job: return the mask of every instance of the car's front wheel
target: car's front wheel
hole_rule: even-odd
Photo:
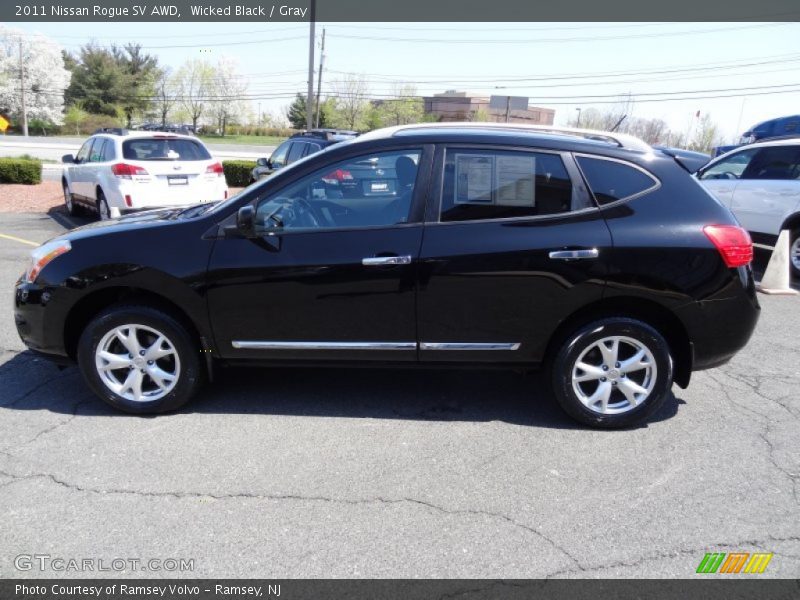
[[[139,414],[158,413],[176,409],[188,401],[203,381],[203,370],[198,347],[185,327],[173,316],[152,307],[133,305],[118,305],[103,311],[88,324],[80,339],[78,349],[78,362],[85,379],[94,392],[109,404],[126,412]]]
[[[552,364],[552,387],[558,402],[567,413],[580,422],[596,427],[609,428],[625,427],[645,420],[661,407],[670,392],[673,376],[672,360],[668,344],[660,333],[646,323],[631,318],[613,317],[595,321],[584,326],[567,337],[561,346]]]

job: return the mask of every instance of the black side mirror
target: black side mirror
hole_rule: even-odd
[[[241,234],[247,237],[251,237],[255,236],[255,211],[254,207],[250,205],[247,205],[240,208],[237,214],[237,227]]]
[[[62,163],[70,164],[75,163],[75,158],[73,154],[66,154],[61,157]]]

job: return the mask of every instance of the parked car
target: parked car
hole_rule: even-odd
[[[269,176],[279,169],[289,165],[303,157],[308,156],[339,142],[357,137],[358,133],[353,131],[330,129],[313,129],[294,134],[275,149],[269,158],[259,158],[256,165],[251,174],[251,183]]]
[[[123,213],[146,209],[187,205],[199,202],[208,202],[227,198],[228,190],[221,163],[213,158],[203,143],[194,137],[162,133],[132,132],[122,129],[100,129],[86,141],[75,156],[68,154],[63,157],[62,184],[65,204],[69,214],[74,215],[84,209],[97,213],[101,219],[109,219],[111,208],[117,208]]]
[[[701,183],[731,211],[751,234],[756,241],[772,245],[780,232],[785,229],[790,231],[790,247],[791,267],[794,275],[800,277],[800,137],[749,144],[715,159],[698,171],[697,176]]]
[[[800,136],[800,115],[792,115],[772,119],[758,123],[742,134],[738,144],[732,145],[719,146],[714,149],[714,157],[719,156],[742,146],[760,141],[772,140],[796,136]]]
[[[15,285],[15,322],[22,340],[31,349],[59,362],[77,362],[90,388],[110,405],[135,414],[169,411],[182,406],[221,365],[410,366],[544,368],[557,401],[574,419],[598,427],[620,427],[647,420],[669,397],[673,382],[686,388],[692,372],[726,363],[749,339],[760,314],[750,264],[753,249],[747,232],[681,166],[637,139],[617,134],[541,131],[534,127],[476,124],[403,126],[370,133],[300,161],[224,202],[132,215],[65,233],[34,250],[28,270]],[[363,164],[395,165],[383,178],[391,193],[374,194],[370,183],[345,196],[325,182],[333,171],[357,172]]]

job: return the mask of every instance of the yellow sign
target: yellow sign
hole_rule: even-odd
[[[5,132],[10,124],[10,122],[1,115],[0,116],[0,131]]]

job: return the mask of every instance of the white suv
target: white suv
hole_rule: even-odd
[[[213,159],[208,150],[200,140],[190,136],[153,132],[129,132],[123,129],[103,129],[98,131],[83,144],[76,156],[65,155],[62,183],[66,208],[72,216],[84,208],[95,211],[101,219],[109,218],[111,208],[117,207],[122,213],[145,209],[188,205],[225,199],[229,195],[221,163]]]
[[[696,175],[704,186],[735,214],[743,227],[750,231],[754,241],[773,244],[782,229],[790,230],[792,270],[795,276],[800,276],[800,138],[790,138],[754,143],[733,150],[713,160],[699,170]]]

